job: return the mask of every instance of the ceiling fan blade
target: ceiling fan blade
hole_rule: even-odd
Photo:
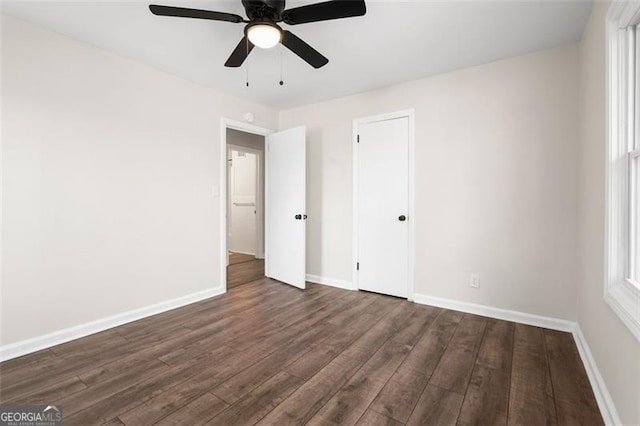
[[[155,15],[161,16],[180,17],[201,19],[232,22],[237,23],[243,22],[243,18],[238,15],[228,13],[195,9],[178,7],[157,5],[150,5],[149,8],[151,12]]]
[[[290,9],[283,11],[282,18],[285,23],[292,25],[351,17],[362,16],[366,14],[366,6],[364,0],[333,0]]]
[[[281,42],[282,44],[308,63],[315,68],[320,68],[328,63],[329,60],[304,41],[293,34],[290,31],[284,30]]]
[[[254,47],[253,43],[250,42],[245,36],[241,40],[225,63],[225,67],[240,67],[248,56]]]

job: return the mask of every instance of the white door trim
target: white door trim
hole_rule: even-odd
[[[415,216],[414,203],[414,125],[415,109],[408,109],[390,113],[361,118],[353,120],[352,133],[353,175],[353,215],[352,224],[353,228],[352,243],[353,250],[352,255],[352,277],[354,287],[359,288],[359,276],[357,268],[358,256],[359,253],[358,246],[359,237],[358,232],[358,153],[357,146],[358,142],[359,126],[364,124],[407,117],[409,125],[409,134],[408,191],[409,195],[408,210],[408,249],[407,300],[414,301],[414,237],[415,229],[414,220]]]
[[[273,130],[234,120],[222,117],[220,128],[220,183],[219,189],[220,207],[220,283],[226,293],[227,287],[227,275],[226,271],[227,257],[227,129],[232,129],[263,136],[273,133]],[[265,253],[266,251],[268,234],[265,228]],[[267,158],[265,154],[265,169],[266,167]],[[265,186],[266,184],[266,174],[265,176]],[[265,203],[266,199],[267,194],[265,194]]]
[[[256,231],[255,240],[256,244],[254,256],[259,259],[264,259],[264,233],[262,220],[264,213],[264,209],[265,189],[262,176],[263,176],[262,164],[263,156],[265,159],[266,145],[264,151],[227,143],[227,149],[256,155],[256,191],[255,208],[256,212],[255,219],[255,227]],[[229,184],[227,181],[227,188]]]

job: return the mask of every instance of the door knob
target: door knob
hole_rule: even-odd
[[[398,220],[402,222],[406,220],[406,216],[404,215],[400,215],[398,218]]]
[[[300,214],[296,214],[295,217],[296,220],[300,220],[302,219],[302,215]]]

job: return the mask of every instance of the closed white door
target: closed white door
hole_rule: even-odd
[[[305,285],[306,253],[305,249],[306,191],[306,143],[304,126],[267,135],[266,140],[266,198],[265,202],[266,244],[265,272],[268,277],[304,289]]]
[[[408,257],[409,251],[408,226],[409,196],[409,117],[402,117],[379,121],[360,123],[357,128],[359,142],[355,143],[356,157],[356,214],[355,218],[357,229],[356,275],[359,289],[406,298],[408,294]]]
[[[229,224],[230,222],[229,245],[229,250],[234,252],[255,255],[257,250],[256,244],[257,190],[257,155],[238,151],[232,150],[230,166],[230,198],[231,202]]]

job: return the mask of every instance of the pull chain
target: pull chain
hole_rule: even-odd
[[[248,89],[249,85],[249,41],[247,37],[246,39],[246,86]]]
[[[283,55],[282,48],[280,48],[280,78],[279,85],[282,86],[284,85],[283,76]]]

